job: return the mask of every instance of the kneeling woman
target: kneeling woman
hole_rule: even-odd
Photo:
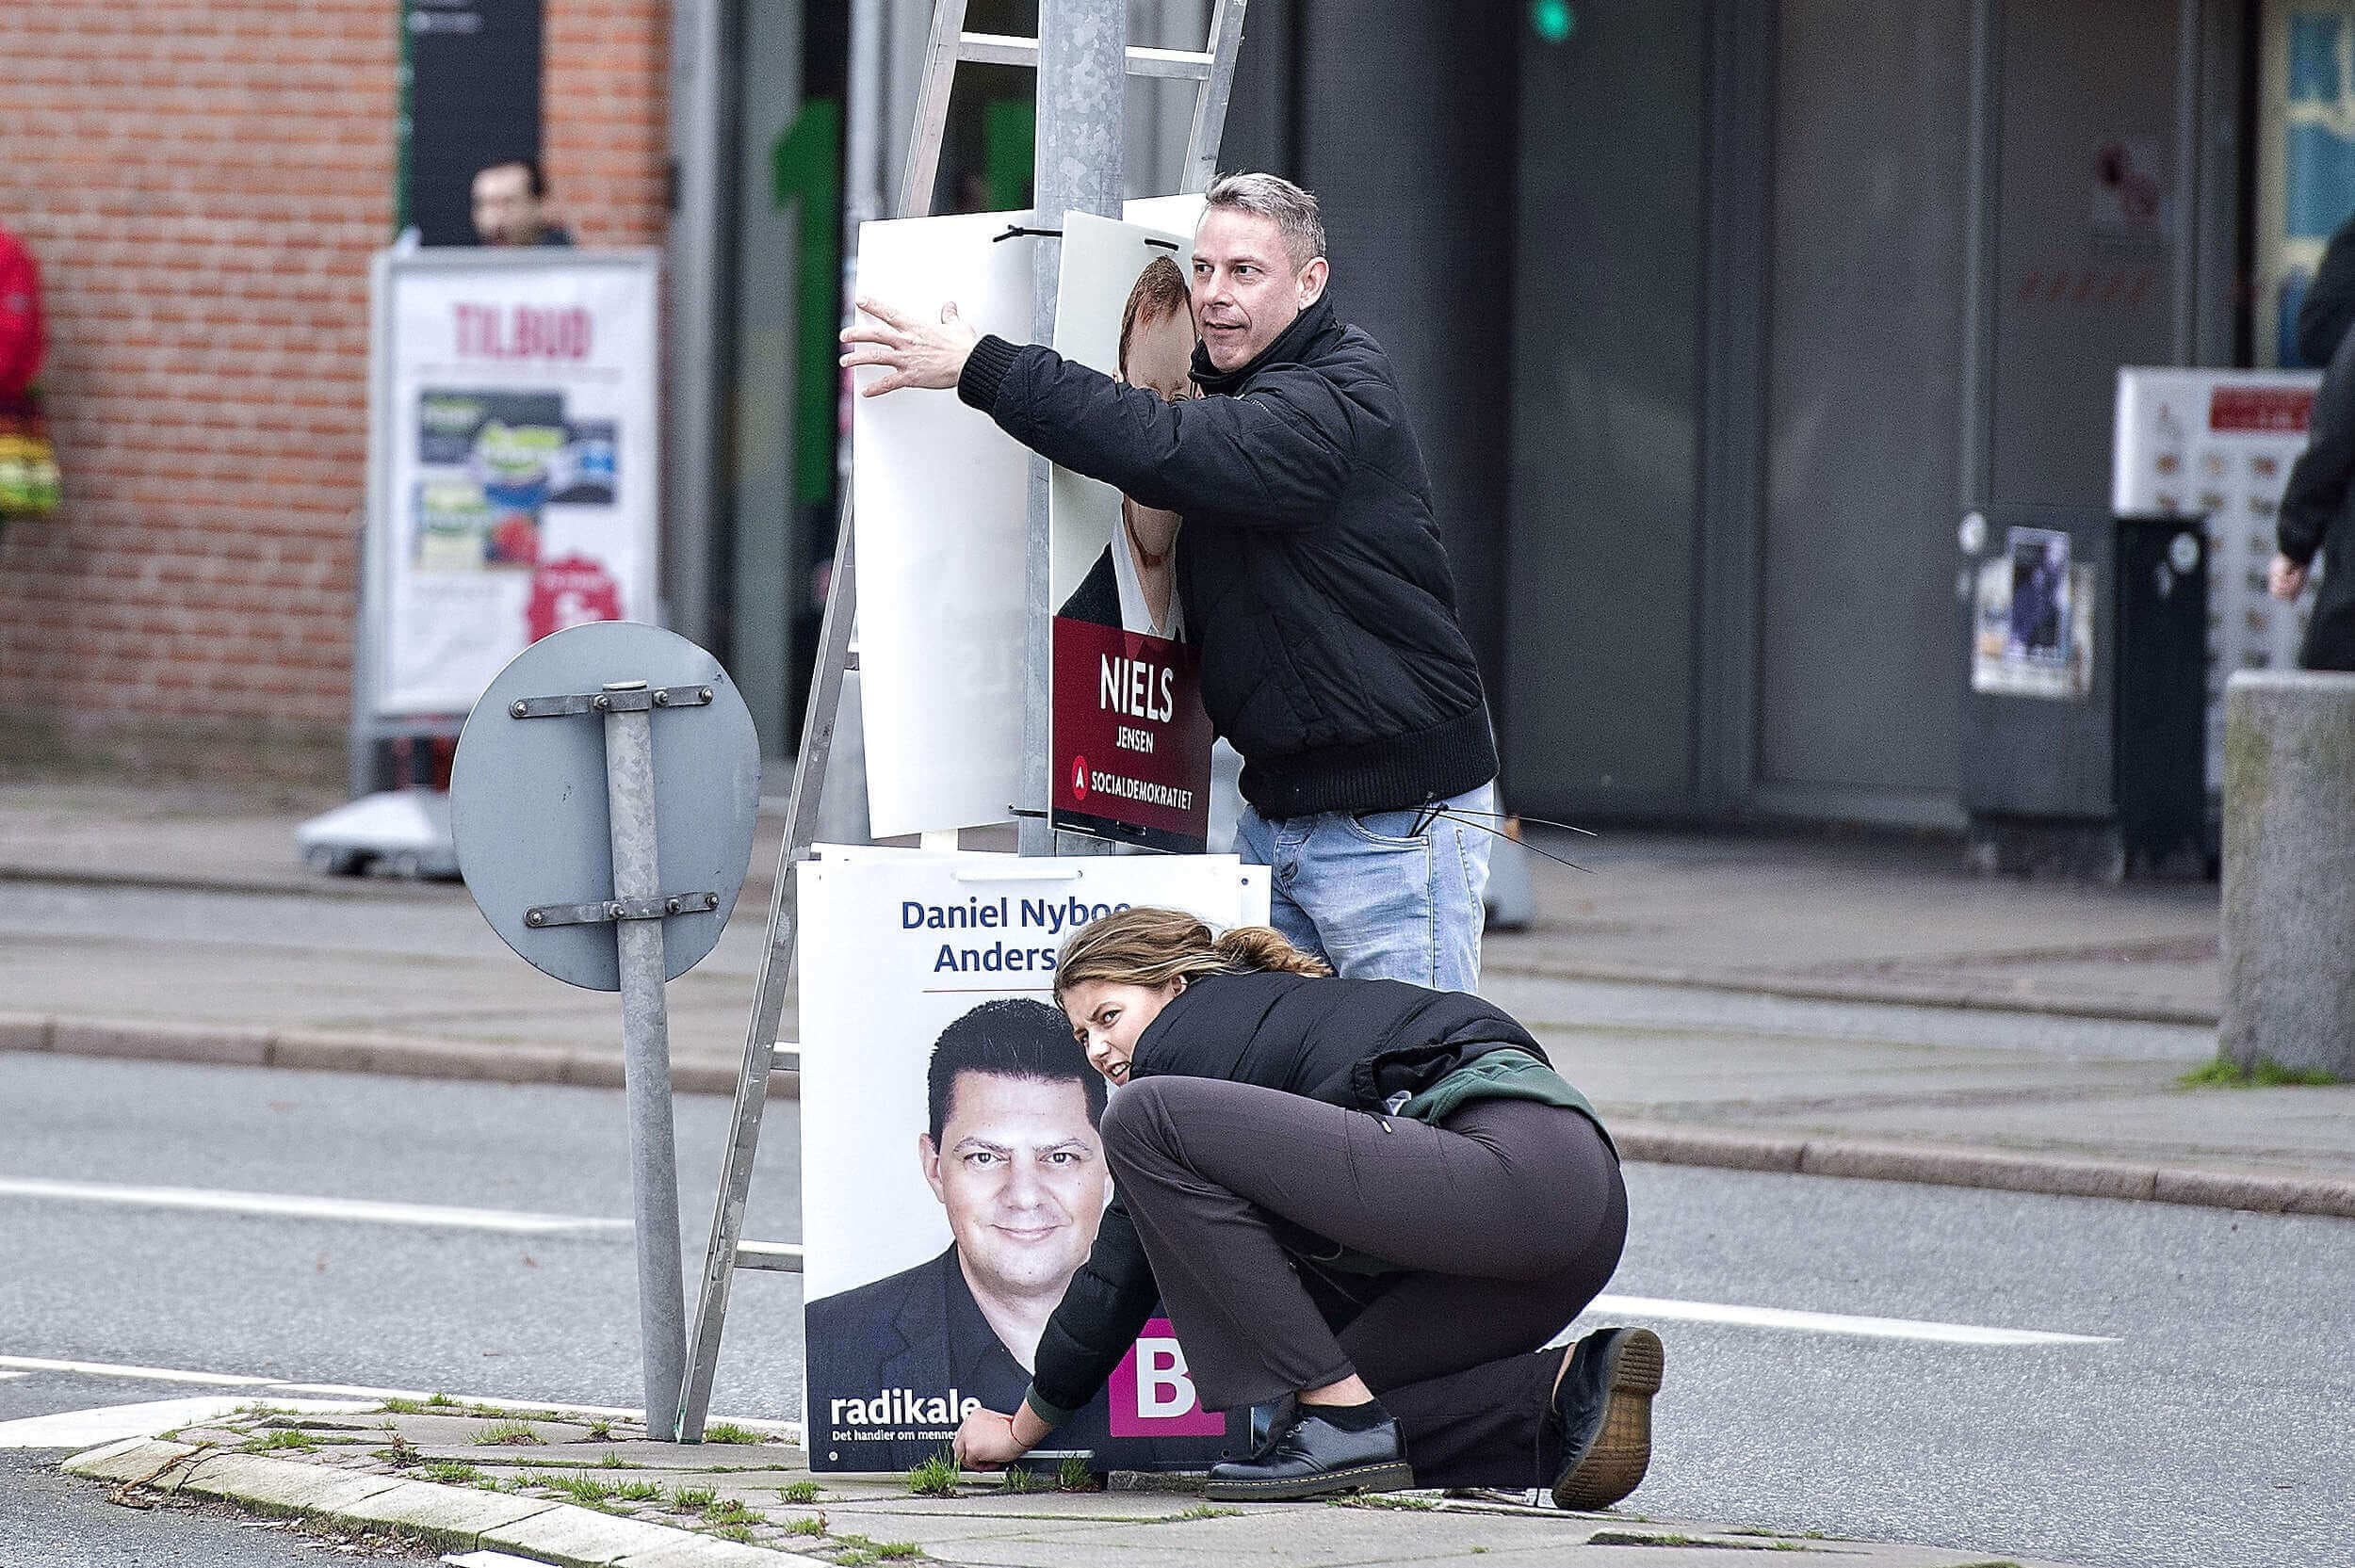
[[[1564,1508],[1604,1508],[1634,1490],[1649,1460],[1649,1400],[1661,1382],[1662,1346],[1649,1330],[1602,1329],[1566,1350],[1542,1350],[1600,1291],[1620,1258],[1628,1215],[1616,1155],[1590,1107],[1514,1020],[1479,997],[1389,981],[1341,979],[1263,927],[1213,933],[1188,914],[1137,908],[1098,920],[1071,938],[1058,964],[1057,995],[1096,1068],[1117,1087],[1101,1129],[1118,1196],[1044,1334],[1023,1408],[970,1415],[956,1439],[960,1462],[983,1469],[1016,1460],[1103,1385],[1160,1301],[1173,1321],[1204,1408],[1278,1407],[1253,1456],[1211,1471],[1210,1497],[1274,1500],[1407,1487],[1550,1488]]]

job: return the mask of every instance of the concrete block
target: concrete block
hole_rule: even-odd
[[[260,1455],[222,1454],[196,1465],[182,1489],[197,1495],[225,1498],[260,1511],[302,1514],[345,1514],[373,1497],[403,1484],[398,1478],[380,1475],[355,1475],[314,1463],[275,1460]]]
[[[1928,1145],[1820,1140],[1811,1142],[1798,1169],[1809,1174],[1945,1185],[2057,1195],[2135,1199],[2150,1198],[2154,1173],[2147,1167],[2059,1159],[2047,1156]]]
[[[538,1499],[403,1479],[391,1489],[367,1498],[349,1511],[349,1517],[372,1523],[401,1526],[443,1542],[469,1547],[479,1544],[486,1531],[511,1526],[528,1517],[563,1506]]]
[[[511,1549],[573,1568],[606,1568],[634,1554],[642,1556],[678,1545],[684,1531],[641,1520],[614,1516],[566,1504],[548,1507],[544,1511],[482,1531],[480,1539],[483,1545]]]
[[[2228,682],[2223,806],[2222,939],[2224,998],[2221,1043],[2224,1055],[2246,1069],[2262,1059],[2355,1081],[2355,674],[2314,671],[2236,671]]]
[[[51,1046],[52,1020],[44,1016],[22,1013],[0,1013],[0,1051],[32,1052],[48,1050]]]
[[[73,1456],[60,1464],[62,1473],[99,1479],[147,1483],[154,1477],[158,1490],[176,1490],[177,1478],[158,1477],[161,1471],[199,1451],[195,1446],[136,1436],[106,1444]]]
[[[266,1029],[142,1020],[58,1020],[51,1030],[50,1049],[57,1053],[110,1058],[262,1066],[267,1060],[270,1040]]]
[[[1624,1158],[1639,1162],[1783,1172],[1798,1172],[1807,1145],[1803,1140],[1759,1134],[1614,1123],[1612,1139]]]

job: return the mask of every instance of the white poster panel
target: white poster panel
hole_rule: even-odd
[[[2295,668],[2314,590],[2290,606],[2269,597],[2266,570],[2277,548],[2278,515],[2290,469],[2304,448],[2318,373],[2125,367],[2120,370],[2114,441],[2112,509],[2121,516],[2204,516],[2210,587],[2206,736],[2208,785],[2221,787],[2224,689],[2229,674],[2242,669]]]
[[[546,248],[527,252],[427,251],[380,256],[374,274],[379,331],[372,382],[372,647],[376,667],[365,673],[377,718],[463,714],[514,654],[549,633],[591,621],[657,619],[658,456],[658,259],[653,251],[597,252]]]
[[[1266,920],[1267,872],[1226,856],[1022,860],[1003,855],[901,853],[827,849],[796,868],[801,913],[801,1039],[807,1433],[813,1469],[901,1471],[940,1451],[970,1409],[1011,1410],[1026,1388],[1039,1331],[1090,1247],[1111,1190],[1096,1130],[1107,1091],[1052,1003],[1052,963],[1073,929],[1119,908],[1148,904],[1187,909],[1219,929]],[[1044,1451],[1096,1455],[1099,1468],[1199,1467],[1222,1451],[1226,1420],[1197,1408],[1175,1335],[1157,1319],[1101,1395],[1055,1435]]]
[[[1028,454],[950,391],[909,391],[853,401],[853,499],[857,542],[861,693],[870,821],[878,837],[1003,822],[1020,792],[1025,617],[1049,608],[1027,604]],[[1028,211],[875,221],[861,225],[857,288],[862,295],[930,314],[950,300],[976,330],[1028,343],[1034,241],[1006,234],[1031,221]],[[1190,234],[1203,200],[1197,193],[1128,202],[1129,218],[1171,234]],[[856,371],[862,385],[885,372]]]
[[[903,390],[883,397],[853,399],[853,491],[859,599],[860,683],[871,832],[885,836],[1003,822],[1018,794],[1021,766],[1028,453],[950,390]],[[995,213],[865,223],[860,231],[860,294],[934,317],[950,301],[976,331],[1028,341],[1032,243],[1002,236],[1028,213]],[[869,367],[855,373],[863,386],[886,373]]]

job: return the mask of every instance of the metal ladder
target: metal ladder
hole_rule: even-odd
[[[836,552],[763,949],[722,1178],[693,1317],[675,1430],[679,1442],[702,1441],[728,1303],[737,1269],[801,1272],[804,1253],[797,1244],[744,1240],[742,1226],[771,1072],[800,1070],[799,1046],[776,1040],[793,963],[799,921],[793,866],[806,857],[815,838],[820,800],[834,740],[844,675],[858,667],[852,640],[856,599],[852,509],[847,497],[841,509]],[[1038,40],[964,32],[965,0],[937,0],[897,211],[901,218],[929,216],[956,65],[962,62],[1038,68]],[[1178,190],[1205,189],[1216,167],[1247,0],[1211,0],[1208,41],[1202,52],[1131,46],[1127,49],[1128,75],[1195,81],[1199,88]]]

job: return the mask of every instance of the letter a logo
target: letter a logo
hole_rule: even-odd
[[[1078,800],[1085,800],[1089,793],[1088,768],[1084,755],[1074,757],[1071,784],[1073,798]]]

